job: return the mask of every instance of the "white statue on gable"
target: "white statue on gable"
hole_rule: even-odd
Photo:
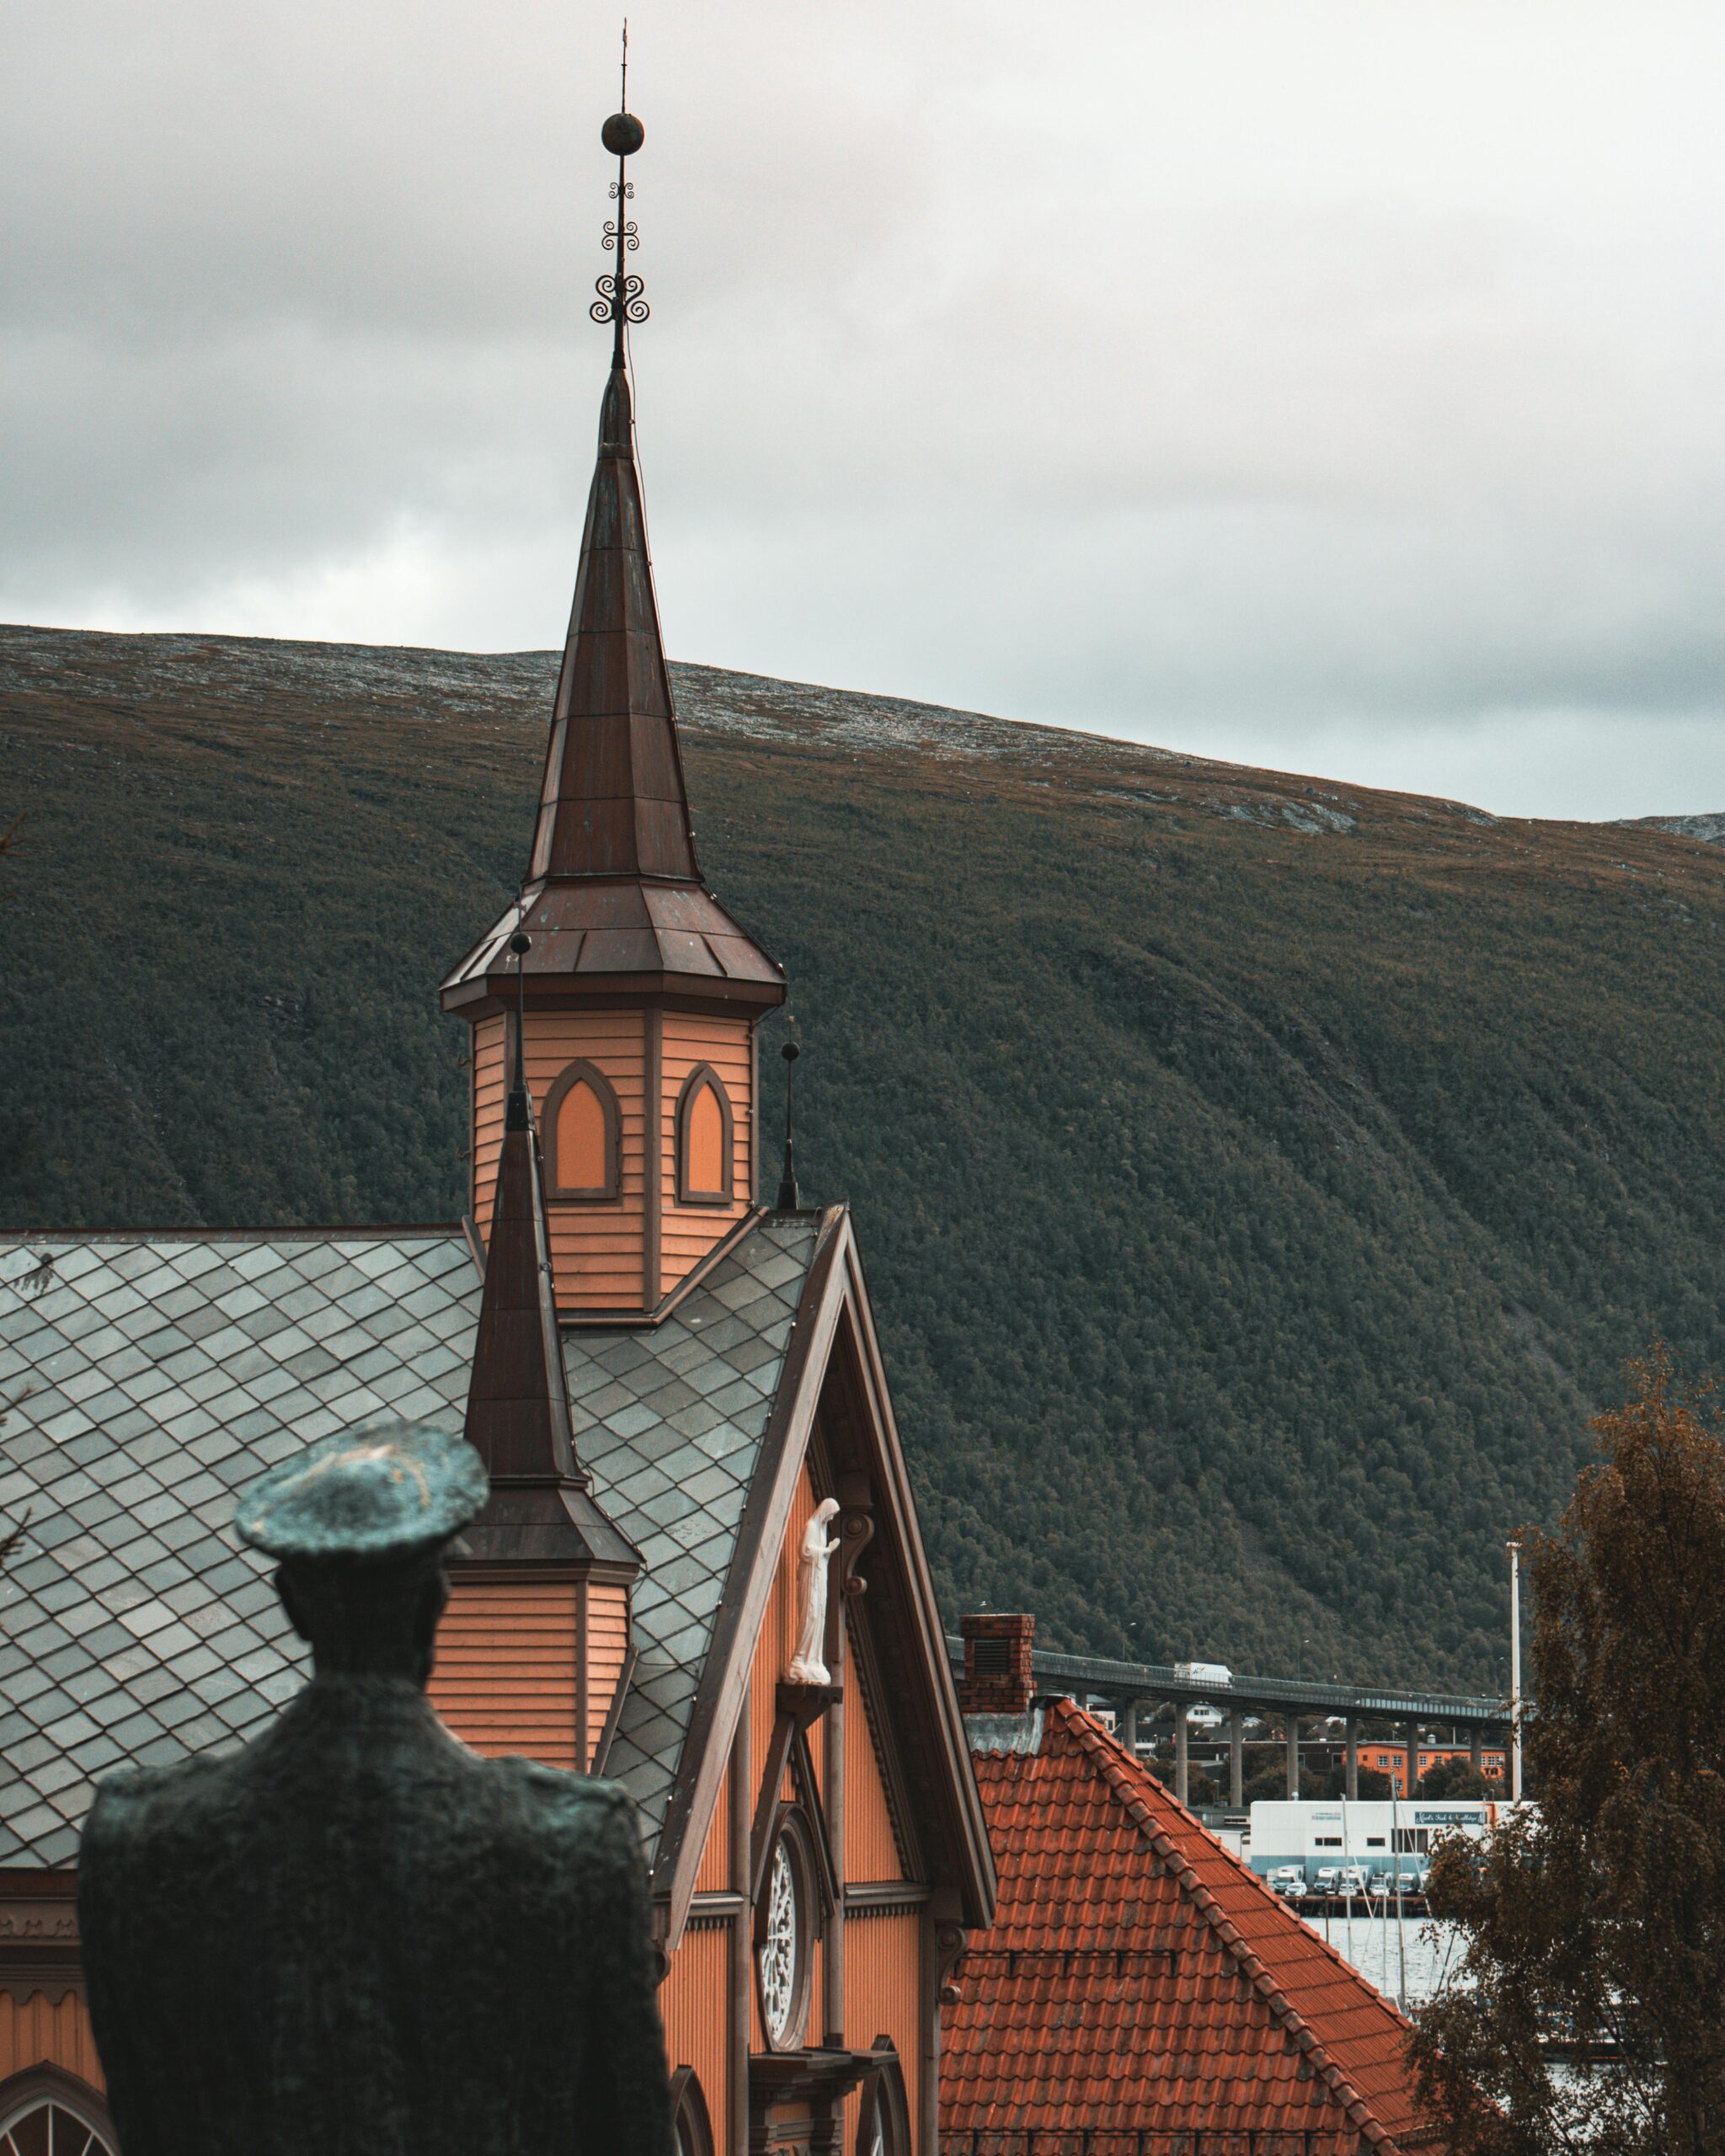
[[[825,1528],[841,1509],[836,1501],[830,1497],[820,1502],[812,1517],[803,1540],[798,1565],[803,1617],[797,1649],[784,1673],[785,1683],[825,1685],[830,1681],[824,1655],[830,1559],[840,1546],[836,1540],[828,1540]]]

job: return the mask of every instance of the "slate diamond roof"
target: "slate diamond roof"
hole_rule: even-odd
[[[480,1290],[461,1231],[433,1228],[31,1238],[0,1243],[0,1530],[28,1515],[25,1537],[0,1582],[0,1865],[70,1862],[95,1778],[120,1763],[162,1764],[252,1736],[302,1682],[305,1654],[279,1608],[264,1561],[232,1537],[233,1493],[265,1467],[330,1431],[382,1411],[460,1424]],[[807,1216],[761,1220],[657,1329],[564,1333],[576,1439],[602,1505],[647,1560],[635,1596],[637,1669],[609,1764],[640,1803],[650,1841],[657,1833],[819,1227]]]
[[[789,1345],[793,1315],[814,1253],[819,1222],[808,1215],[764,1219],[652,1333],[564,1336],[577,1446],[606,1512],[641,1551],[646,1566],[633,1598],[638,1662],[606,1770],[628,1787],[641,1809],[650,1851],[660,1827],[746,1497]]]
[[[230,1529],[235,1490],[299,1447],[374,1412],[460,1417],[477,1306],[476,1271],[459,1231],[437,1230],[35,1239],[0,1247],[0,1518],[29,1525],[0,1586],[0,1865],[69,1862],[96,1777],[121,1763],[163,1764],[253,1735],[302,1681],[303,1650],[280,1609],[265,1560],[236,1544]]]

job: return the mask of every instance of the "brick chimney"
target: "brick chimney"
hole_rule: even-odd
[[[958,1690],[961,1710],[967,1714],[1022,1715],[1029,1710],[1034,1690],[1031,1659],[1036,1620],[1029,1614],[968,1614],[960,1620],[964,1647],[964,1672]]]

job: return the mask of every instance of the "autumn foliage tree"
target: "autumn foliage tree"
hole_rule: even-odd
[[[1725,2149],[1725,1419],[1710,1388],[1680,1385],[1663,1348],[1635,1366],[1628,1403],[1596,1419],[1600,1457],[1583,1471],[1556,1538],[1528,1533],[1535,1606],[1527,1756],[1540,1803],[1503,1828],[1484,1849],[1448,1844],[1432,1865],[1432,1912],[1458,1924],[1466,1951],[1460,1978],[1424,2014],[1415,2047],[1428,2100],[1445,2123],[1455,2156],[1537,2156],[1583,2148],[1592,2156],[1713,2156]]]

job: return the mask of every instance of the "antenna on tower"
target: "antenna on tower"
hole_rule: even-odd
[[[782,1178],[775,1209],[782,1212],[800,1210],[800,1199],[794,1162],[793,1109],[793,1083],[794,1065],[802,1052],[793,1036],[784,1043],[780,1052],[786,1065],[785,1129]],[[795,1021],[793,1017],[788,1022],[794,1036]]]

